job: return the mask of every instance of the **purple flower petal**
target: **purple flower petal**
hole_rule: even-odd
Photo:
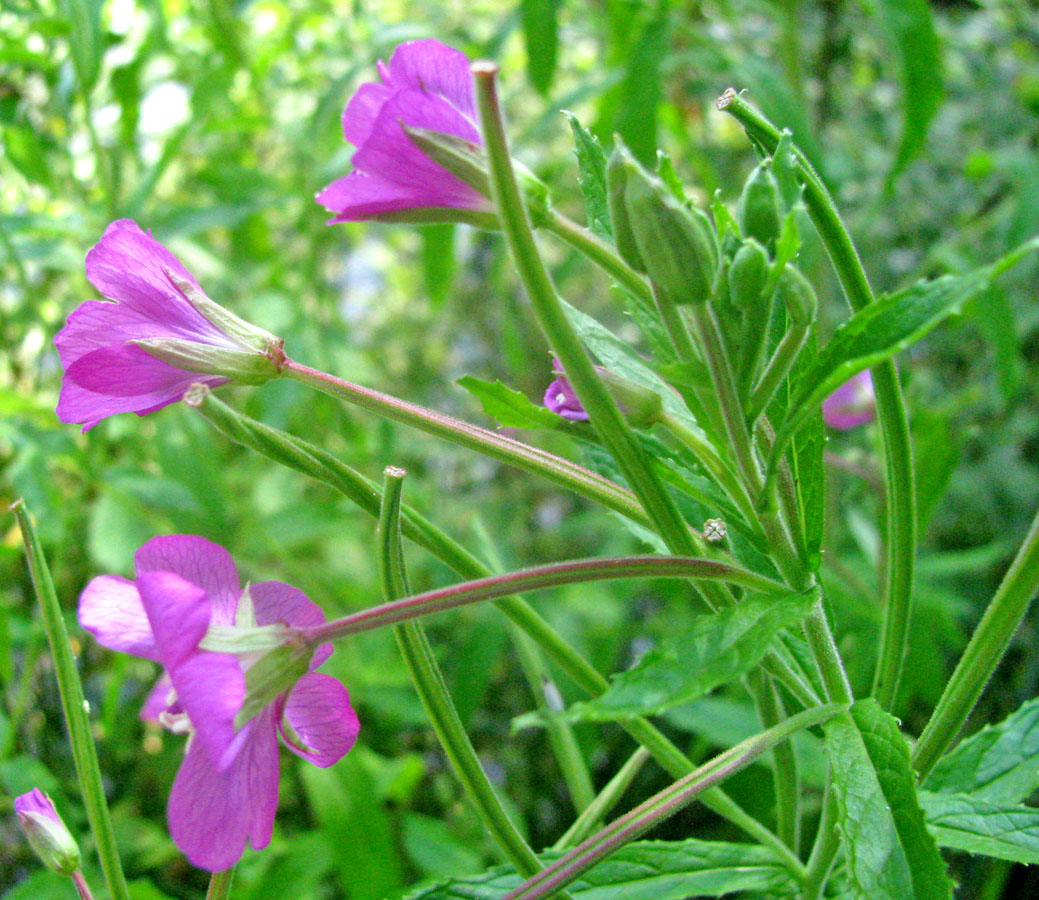
[[[476,121],[473,81],[469,61],[465,54],[433,39],[408,41],[396,47],[388,67],[382,71],[388,86],[399,89],[408,88],[440,95],[471,120]]]
[[[173,689],[173,685],[168,673],[164,671],[152,687],[139,713],[141,720],[159,723],[161,714],[169,708],[168,700],[170,693]]]
[[[347,141],[359,147],[367,140],[383,106],[394,94],[394,90],[383,84],[369,82],[362,85],[348,103],[343,112],[342,120],[344,135]]]
[[[148,659],[156,660],[160,659],[149,621],[135,583],[116,575],[105,575],[92,579],[81,594],[78,609],[78,619],[83,628],[93,634],[100,644],[108,648]]]
[[[172,572],[204,590],[212,607],[212,624],[232,625],[241,593],[240,579],[233,559],[225,548],[201,537],[192,535],[171,535],[152,538],[135,553],[135,564],[138,575],[154,571]]]
[[[544,404],[548,409],[564,418],[573,421],[589,421],[589,416],[581,404],[568,380],[562,375],[548,385],[544,397]]]
[[[224,771],[217,771],[197,741],[191,745],[174,782],[168,809],[168,822],[173,840],[195,866],[211,871],[222,871],[234,865],[241,856],[247,841],[257,850],[269,844],[277,805],[279,772],[278,749],[272,710],[266,710],[245,727],[249,734],[240,751]]]
[[[34,787],[31,791],[16,797],[13,804],[15,813],[20,816],[32,813],[42,815],[60,825],[62,821],[58,815],[52,802],[48,795]]]
[[[295,735],[289,734],[279,721],[279,727],[286,744],[292,752],[322,768],[332,765],[348,752],[355,742],[360,726],[357,716],[352,708],[346,688],[336,678],[320,673],[311,673],[302,677],[289,694],[284,706],[284,715]]]
[[[258,625],[285,624],[299,628],[323,624],[327,619],[319,606],[308,599],[302,591],[284,583],[271,581],[250,585],[250,595],[253,602],[256,621]],[[318,646],[314,651],[310,665],[311,670],[316,669],[333,653],[333,646],[329,643]]]
[[[871,376],[869,370],[864,370],[851,378],[834,391],[822,404],[825,423],[830,427],[839,430],[847,430],[871,422],[875,417],[875,400]]]

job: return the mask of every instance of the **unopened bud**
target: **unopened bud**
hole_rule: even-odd
[[[782,210],[779,186],[771,170],[771,159],[762,162],[755,168],[745,183],[737,208],[738,218],[742,233],[746,237],[753,237],[771,251],[780,235]]]
[[[753,238],[747,238],[735,254],[729,270],[730,295],[733,306],[742,311],[751,313],[758,309],[768,277],[770,265],[767,254],[763,246]]]
[[[65,876],[71,875],[80,868],[80,852],[76,842],[57,813],[50,798],[37,788],[20,796],[14,800],[14,807],[21,828],[34,852],[47,867]]]
[[[622,150],[622,146],[618,138],[617,143],[608,161],[606,173],[608,204],[616,247],[623,260],[635,270],[644,273],[646,268],[630,224],[625,198],[627,179],[626,150]]]
[[[802,273],[793,266],[788,264],[784,268],[780,276],[777,288],[778,295],[785,305],[794,324],[805,325],[812,321],[816,314],[818,304],[815,292],[811,285]]]
[[[674,305],[706,302],[710,298],[718,265],[717,239],[711,221],[701,209],[679,203],[660,180],[643,169],[625,150],[625,204],[632,231],[650,278],[662,302]]]

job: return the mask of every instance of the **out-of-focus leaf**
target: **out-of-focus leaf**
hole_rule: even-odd
[[[248,900],[283,900],[290,897],[297,900],[318,896],[319,885],[332,869],[332,855],[325,836],[318,832],[303,833],[291,842],[268,866],[248,896]]]
[[[949,793],[933,794],[921,791],[920,800],[930,829],[940,846],[975,854],[981,854],[1024,864],[1039,864],[1039,810],[1023,806],[1005,806],[974,795]]]
[[[568,112],[564,112],[572,130],[575,144],[575,153],[578,163],[578,180],[584,202],[589,229],[606,240],[610,240],[612,236],[612,227],[607,200],[606,171],[606,155],[598,139],[582,125],[574,115]]]
[[[860,900],[951,900],[953,887],[933,839],[926,829],[916,790],[915,777],[910,764],[908,745],[899,730],[897,721],[870,699],[857,702],[848,714],[833,719],[824,726],[826,752],[829,759],[839,810],[837,825],[841,833],[852,884],[852,895]]]
[[[535,89],[542,94],[547,94],[551,86],[556,67],[558,43],[558,9],[560,0],[520,0],[520,15],[528,61],[528,75]]]
[[[103,50],[103,37],[101,25],[102,0],[60,0],[60,9],[68,24],[68,37],[75,70],[82,90],[88,92],[92,89],[98,78]]]
[[[899,147],[888,177],[892,181],[924,146],[929,125],[943,100],[942,59],[930,5],[926,0],[870,0],[865,4],[874,11],[897,49],[901,74],[904,115],[904,125]]]
[[[458,384],[479,400],[484,413],[497,421],[501,426],[517,428],[561,430],[566,429],[566,420],[544,407],[535,405],[522,393],[512,389],[498,381],[493,383],[480,380],[472,376],[464,376],[456,380]]]
[[[756,845],[688,840],[679,842],[646,841],[628,844],[567,887],[570,895],[591,900],[684,900],[689,897],[718,897],[742,891],[763,891],[774,897],[785,896],[797,888],[779,860],[766,848]],[[473,878],[457,879],[408,894],[405,900],[497,900],[520,884],[520,879],[510,868],[498,867]],[[559,858],[561,853],[545,853],[539,857],[545,864]]]
[[[576,719],[604,720],[659,713],[702,696],[714,688],[737,678],[758,663],[779,631],[800,621],[811,609],[813,600],[810,594],[794,594],[777,597],[748,597],[736,605],[712,614],[692,616],[685,630],[666,639],[659,645],[649,650],[633,668],[613,676],[606,692],[594,699],[576,704],[568,710],[568,715]]]
[[[967,793],[997,805],[1013,804],[1023,801],[1039,786],[1039,698],[1024,703],[1019,709],[998,724],[987,726],[962,742],[953,750],[941,758],[924,783],[926,790],[936,793]]]
[[[1000,394],[1004,403],[1008,404],[1013,400],[1021,380],[1021,368],[1018,347],[1018,333],[1014,313],[1007,292],[994,285],[978,298],[977,302],[972,304],[968,311],[993,347]]]
[[[943,498],[960,459],[963,448],[963,438],[952,425],[947,412],[937,409],[930,409],[922,405],[914,411],[912,439],[915,464],[917,507],[917,525],[919,533],[924,533],[936,508]]]
[[[638,39],[631,48],[624,77],[620,86],[620,99],[615,122],[615,129],[636,158],[645,166],[652,167],[655,159],[657,144],[657,107],[661,96],[660,65],[667,52],[669,29],[668,19],[666,11],[647,23]]]
[[[25,178],[46,187],[52,187],[51,171],[45,146],[33,129],[27,125],[9,125],[3,129],[3,139],[4,155]]]
[[[410,813],[404,817],[402,838],[405,849],[411,859],[428,878],[448,878],[465,876],[475,872],[481,867],[481,856],[452,831],[447,823],[419,813]]]
[[[4,900],[75,900],[77,893],[70,880],[66,877],[46,869],[40,869],[29,875],[2,895]]]
[[[431,224],[422,228],[422,262],[426,288],[433,306],[438,309],[448,297],[453,286],[457,268],[455,249],[456,228],[452,223]]]

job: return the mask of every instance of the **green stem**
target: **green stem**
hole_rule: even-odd
[[[803,900],[821,900],[835,859],[840,847],[840,836],[836,825],[838,813],[837,797],[832,785],[828,785],[826,790],[816,838],[807,865],[807,876],[802,894]]]
[[[235,867],[219,872],[212,873],[206,896],[206,900],[225,900],[229,897],[235,871]]]
[[[824,602],[821,588],[815,587],[817,599],[812,611],[804,622],[804,631],[811,650],[819,667],[828,699],[834,702],[849,704],[853,701],[852,691],[842,662],[826,617]]]
[[[568,461],[531,446],[466,422],[352,383],[288,359],[282,374],[318,390],[349,402],[382,416],[479,452],[494,459],[541,476],[640,523],[649,524],[645,513],[631,493],[610,481]]]
[[[772,775],[776,806],[777,834],[796,855],[800,853],[800,781],[796,754],[792,745],[784,741],[772,750],[773,764]],[[763,726],[767,729],[777,725],[786,718],[781,696],[772,680],[759,671],[753,695]]]
[[[750,395],[746,409],[747,420],[753,423],[763,413],[773,396],[789,373],[793,365],[804,346],[810,332],[810,323],[793,324],[783,337]]]
[[[556,563],[478,579],[387,602],[301,631],[306,643],[315,645],[413,618],[522,592],[568,584],[641,577],[656,577],[721,581],[738,585],[759,592],[781,594],[788,590],[785,586],[762,575],[711,559],[658,556],[593,558]]]
[[[973,634],[915,748],[913,762],[922,779],[928,774],[941,756],[951,747],[1012,639],[1039,587],[1039,512],[1037,512],[1023,543]]]
[[[608,814],[620,799],[644,764],[651,757],[646,748],[639,746],[603,789],[552,847],[555,850],[566,850],[583,841],[595,828],[598,822]]]
[[[695,555],[696,545],[672,498],[655,474],[648,458],[632,433],[618,407],[599,377],[565,312],[538,251],[529,219],[516,182],[498,101],[495,79],[497,67],[491,63],[479,62],[472,67],[475,82],[478,108],[493,197],[503,232],[527,295],[549,344],[561,362],[569,380],[596,430],[647,513],[653,525],[674,554]]]
[[[74,885],[79,896],[80,900],[95,900],[89,886],[81,870],[78,869],[71,874],[70,878]]]
[[[649,283],[645,278],[633,269],[619,256],[614,247],[592,232],[552,209],[550,217],[540,226],[583,254],[630,292],[645,309],[653,309],[654,301]]]
[[[550,896],[570,883],[589,868],[691,803],[706,790],[745,767],[777,744],[803,729],[826,721],[848,707],[838,704],[830,704],[802,712],[724,752],[618,819],[507,895],[503,900],[533,900]]]
[[[70,645],[61,608],[41,544],[24,503],[20,499],[11,506],[21,530],[33,584],[39,601],[50,646],[75,766],[86,812],[111,898],[115,900],[129,900],[129,892],[122,869],[106,798],[96,749],[90,729],[86,702]]]
[[[417,622],[407,622],[394,628],[401,652],[424,707],[454,772],[473,804],[481,820],[507,859],[521,875],[528,876],[540,868],[539,860],[509,819],[486,775],[455,708],[425,633]],[[384,597],[389,601],[409,592],[404,564],[400,525],[401,497],[405,472],[399,468],[387,467],[378,531],[379,537],[379,567]]]
[[[886,558],[884,619],[873,692],[882,706],[889,707],[896,694],[907,644],[916,542],[916,502],[914,468],[907,414],[895,364],[890,360],[871,369],[885,458],[887,554]],[[874,302],[875,298],[861,261],[827,188],[801,151],[794,147],[807,209],[826,248],[850,306],[856,312]],[[732,115],[739,121],[753,140],[773,153],[780,139],[779,130],[730,88],[718,101],[718,107]]]
[[[206,390],[195,393],[192,402],[208,420],[227,437],[275,461],[331,486],[374,518],[379,516],[381,501],[378,487],[324,450],[293,436],[287,435],[236,412]],[[595,698],[606,691],[610,683],[557,633],[522,597],[510,596],[496,601],[496,606],[536,644],[586,694]],[[490,576],[492,572],[466,549],[418,513],[405,507],[402,519],[402,532],[466,579]],[[703,795],[704,804],[758,841],[773,848],[795,873],[803,868],[799,860],[769,830],[741,808],[718,788]],[[638,718],[618,723],[632,738],[647,749],[660,766],[677,779],[695,768],[692,762],[665,736],[646,719]],[[765,668],[777,676],[806,707],[819,703],[813,688],[786,663],[772,655],[766,658]]]

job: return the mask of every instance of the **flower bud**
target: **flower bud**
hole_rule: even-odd
[[[717,241],[711,220],[698,208],[680,204],[661,181],[644,170],[626,151],[622,151],[625,157],[625,205],[631,229],[650,278],[662,302],[675,305],[706,302],[711,296],[718,263]]]
[[[730,266],[729,275],[730,296],[733,306],[746,313],[754,313],[759,307],[769,273],[769,260],[764,248],[755,238],[747,238],[736,253]]]
[[[34,852],[47,867],[65,876],[71,875],[80,868],[80,851],[75,841],[58,815],[49,797],[37,788],[20,796],[14,800],[14,807],[21,828]]]
[[[745,183],[737,208],[738,220],[744,237],[753,237],[771,251],[774,247],[781,230],[782,207],[779,186],[771,170],[771,159],[762,162],[755,168]]]
[[[783,301],[794,324],[805,325],[812,321],[816,314],[818,304],[815,292],[811,285],[802,273],[794,267],[788,264],[784,267],[778,282],[777,291],[779,298]]]
[[[623,260],[636,271],[646,273],[646,267],[638,248],[628,217],[628,213],[625,201],[625,194],[627,179],[626,151],[622,150],[619,139],[608,161],[606,172],[607,194],[608,204],[616,247]]]

